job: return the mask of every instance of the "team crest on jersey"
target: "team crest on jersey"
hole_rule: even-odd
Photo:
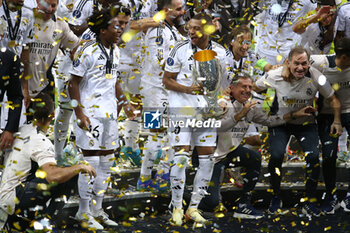
[[[93,147],[94,145],[94,140],[92,139],[90,139],[89,144],[89,146]]]
[[[74,10],[73,13],[73,17],[78,18],[82,17],[81,16],[81,11],[77,10]]]
[[[83,40],[90,40],[91,39],[91,35],[86,33],[86,35],[85,33],[82,37]]]
[[[156,43],[159,47],[160,46],[163,44],[163,38],[161,36],[156,39]]]
[[[23,26],[27,26],[29,23],[29,19],[25,17],[22,17],[21,23]]]
[[[80,65],[80,61],[81,60],[77,59],[73,61],[73,67],[78,67]]]
[[[175,138],[175,142],[178,143],[180,142],[180,137],[177,135]]]
[[[169,66],[173,66],[174,64],[174,59],[170,57],[168,57],[167,62],[167,63]]]
[[[311,88],[307,88],[306,93],[307,95],[311,96],[312,94],[312,89]]]
[[[57,40],[58,32],[56,31],[54,31],[52,36],[53,40]]]

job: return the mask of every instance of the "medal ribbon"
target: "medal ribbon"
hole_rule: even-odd
[[[113,45],[111,45],[110,54],[109,56],[104,46],[100,41],[98,45],[104,55],[105,55],[107,59],[106,66],[106,74],[111,74],[112,67],[113,63]]]
[[[21,22],[22,10],[18,10],[18,13],[16,23],[14,27],[13,27],[11,18],[9,8],[8,8],[6,0],[3,0],[2,2],[8,24],[8,26],[9,36],[11,40],[15,40],[18,32],[19,31],[19,27]]]

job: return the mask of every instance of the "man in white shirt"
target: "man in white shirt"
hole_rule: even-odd
[[[18,134],[20,135],[15,139],[13,148],[15,149],[5,154],[5,158],[3,174],[0,186],[0,227],[2,230],[7,219],[9,217],[8,221],[10,229],[19,229],[15,226],[20,225],[22,229],[32,228],[31,221],[46,217],[51,218],[55,212],[63,208],[64,202],[59,203],[55,200],[65,195],[68,199],[75,187],[77,180],[73,178],[80,172],[85,173],[90,176],[96,176],[96,172],[94,168],[89,165],[81,164],[68,167],[58,167],[56,163],[53,146],[51,142],[46,136],[46,132],[52,119],[54,111],[54,103],[47,94],[40,93],[37,97],[37,104],[33,107],[35,123],[20,127]],[[50,203],[47,207],[47,203],[51,199]],[[18,216],[23,216],[23,218],[18,218]]]
[[[148,29],[145,35],[145,56],[141,73],[141,91],[143,106],[143,111],[159,111],[165,118],[168,102],[168,92],[164,87],[162,82],[164,65],[170,51],[174,47],[176,43],[182,41],[182,36],[174,26],[184,14],[184,6],[182,0],[165,0],[163,8],[165,15],[164,26],[153,27]],[[144,146],[142,163],[140,175],[137,185],[137,190],[145,190],[154,186],[151,177],[153,165],[159,150],[163,151],[164,158],[161,164],[165,165],[157,173],[155,179],[156,183],[155,187],[159,190],[161,186],[165,185],[164,190],[170,184],[169,175],[170,162],[173,158],[172,145],[170,133],[163,129],[150,129],[150,134]],[[169,150],[161,150],[162,147],[169,146]]]
[[[299,43],[301,39],[300,36],[292,31],[292,26],[309,12],[315,9],[316,5],[313,0],[299,0],[295,1],[291,0],[270,0],[266,1],[261,1],[261,6],[265,10],[256,17],[257,27],[257,35],[255,35],[255,40],[257,41],[256,48],[256,52],[269,63],[273,65],[280,64],[285,60],[291,47],[292,47]]]
[[[100,10],[103,8],[107,8],[114,5],[117,1],[118,0],[79,0],[75,2],[69,18],[68,17],[70,26],[73,31],[77,36],[81,36],[83,32],[87,29],[88,29],[88,18],[92,15],[94,10]]]
[[[34,34],[33,42],[29,46],[30,52],[29,69],[31,77],[28,81],[28,91],[32,99],[41,92],[47,92],[54,100],[54,80],[52,72],[52,67],[58,52],[59,48],[72,50],[79,45],[80,40],[70,29],[67,23],[61,18],[55,16],[58,5],[58,0],[43,0],[43,2],[38,2],[38,7],[35,11],[36,18],[35,19],[35,24],[33,32]]]
[[[312,201],[315,197],[315,193],[319,176],[320,169],[318,144],[319,144],[318,134],[314,116],[304,117],[297,119],[293,115],[295,111],[305,106],[312,106],[315,95],[318,91],[328,101],[334,113],[334,120],[331,125],[329,133],[341,135],[342,129],[340,119],[340,104],[332,88],[324,75],[314,68],[309,66],[309,55],[303,47],[299,46],[292,49],[288,56],[288,67],[290,71],[290,76],[288,82],[281,77],[283,67],[273,70],[269,72],[255,83],[255,90],[260,91],[269,88],[275,89],[276,95],[274,103],[276,113],[281,114],[290,113],[293,120],[285,124],[269,128],[269,138],[271,154],[268,169],[271,176],[270,180],[273,191],[273,197],[269,209],[269,214],[275,214],[283,206],[279,196],[280,192],[281,172],[285,149],[291,135],[296,137],[305,154],[306,165],[306,197],[309,199],[303,203],[303,212],[315,216],[320,216],[321,212]]]
[[[216,52],[218,60],[224,63],[226,53],[223,47],[215,42],[209,40],[209,34],[204,31],[204,28],[210,27],[215,29],[210,16],[201,13],[196,15],[189,21],[188,28],[189,35],[191,39],[176,45],[170,53],[167,59],[163,80],[163,83],[169,91],[169,109],[170,114],[169,119],[171,122],[173,115],[176,120],[196,119],[196,115],[199,114],[199,110],[207,107],[207,102],[202,94],[202,88],[194,83],[192,76],[192,70],[194,65],[193,56],[197,51],[208,50],[212,50]],[[213,158],[214,149],[216,144],[216,129],[201,129],[194,127],[188,127],[181,128],[179,125],[175,134],[175,153],[173,166],[171,168],[170,175],[172,194],[172,200],[173,212],[171,221],[175,225],[182,226],[183,212],[182,205],[185,180],[185,172],[188,161],[191,142],[197,147],[199,162],[199,166],[194,181],[194,187],[189,207],[186,212],[186,218],[194,220],[196,222],[205,223],[206,219],[203,218],[198,210],[198,205],[204,194],[210,180],[214,163]]]
[[[335,50],[336,54],[328,56],[322,55],[315,55],[311,56],[311,65],[316,68],[325,75],[332,86],[341,104],[341,124],[348,130],[350,130],[350,90],[350,38],[343,38],[338,40],[335,46]],[[336,164],[339,138],[329,134],[330,128],[334,118],[333,112],[327,101],[322,96],[318,99],[319,113],[317,121],[319,136],[321,141],[322,151],[322,168],[326,189],[326,194],[325,201],[322,207],[322,211],[327,214],[334,214],[335,210],[339,207],[339,202],[337,199],[337,192],[333,192],[336,188]],[[341,204],[346,212],[350,211],[350,191]]]
[[[338,13],[336,24],[336,31],[337,35],[336,36],[336,40],[345,37],[350,37],[350,19],[349,14],[350,16],[350,3],[348,2],[349,3],[345,3],[338,9]]]
[[[328,54],[335,35],[335,27],[334,27],[337,16],[336,11],[336,6],[342,2],[339,0],[318,0],[317,3],[316,14],[313,15],[296,23],[293,27],[294,32],[301,35],[301,45],[311,54]]]
[[[133,105],[138,111],[142,112],[142,107],[141,103],[142,101],[140,93],[141,87],[140,85],[141,81],[142,64],[144,63],[145,51],[145,44],[144,36],[148,29],[153,27],[157,27],[161,24],[153,19],[153,17],[158,10],[158,2],[155,0],[122,0],[128,2],[131,10],[131,20],[126,31],[129,38],[128,38],[119,45],[121,53],[120,68],[120,78],[123,90],[128,94]],[[140,113],[134,120],[125,120],[124,125],[124,135],[125,145],[122,147],[121,152],[122,158],[129,159],[137,166],[141,166],[141,151],[138,144],[141,119]]]
[[[235,209],[234,217],[244,219],[260,219],[265,215],[254,208],[251,204],[251,192],[254,188],[259,177],[261,166],[261,155],[256,151],[243,147],[241,143],[247,133],[250,122],[271,126],[282,124],[292,120],[289,113],[282,115],[267,116],[262,109],[262,101],[253,97],[251,92],[253,83],[252,78],[247,74],[241,73],[233,80],[230,86],[231,94],[230,92],[231,100],[224,105],[228,110],[221,122],[221,127],[218,131],[218,141],[216,150],[214,154],[216,162],[211,180],[212,184],[208,189],[209,195],[202,199],[201,207],[213,209],[220,203],[220,186],[222,174],[226,168],[240,166],[245,168],[243,192],[238,202],[237,209]],[[317,110],[309,106],[297,111],[294,115],[296,117],[311,116],[311,112]]]
[[[74,60],[72,69],[70,73],[72,77],[69,83],[69,93],[71,100],[77,100],[78,104],[74,109],[76,120],[75,126],[76,144],[82,151],[85,158],[97,171],[97,176],[95,181],[81,173],[79,176],[78,185],[80,198],[78,211],[75,216],[76,220],[83,222],[87,222],[89,228],[97,230],[103,230],[104,226],[109,227],[115,227],[119,225],[108,217],[102,208],[103,198],[108,185],[108,181],[115,157],[114,152],[119,146],[118,123],[117,124],[118,112],[118,105],[122,106],[128,116],[133,117],[133,108],[127,100],[122,90],[118,81],[118,73],[120,54],[118,47],[116,45],[120,38],[122,30],[119,25],[118,16],[121,12],[119,7],[112,10],[107,8],[100,11],[95,11],[89,19],[89,27],[96,35],[96,39],[88,42],[82,45],[77,53],[78,57]]]

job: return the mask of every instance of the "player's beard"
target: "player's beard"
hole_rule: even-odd
[[[173,24],[178,25],[179,22],[181,17],[180,16],[176,16],[170,15],[169,18],[172,22]]]

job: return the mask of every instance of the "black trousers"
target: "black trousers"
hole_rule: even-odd
[[[244,181],[243,190],[244,194],[241,199],[241,202],[246,202],[251,200],[246,199],[248,193],[254,189],[259,177],[261,168],[261,155],[257,152],[253,150],[244,147],[240,145],[233,151],[228,154],[224,159],[219,162],[215,164],[211,180],[211,184],[208,189],[209,195],[205,196],[202,200],[199,207],[206,210],[211,210],[215,208],[219,203],[221,199],[220,190],[220,186],[222,182],[225,169],[231,167],[244,167],[245,169]]]
[[[64,195],[65,195],[67,199],[73,194],[77,184],[78,176],[76,176],[64,183],[56,185],[50,184],[45,179],[35,178],[25,183],[25,186],[19,185],[16,189],[16,196],[18,199],[19,203],[16,205],[15,214],[8,217],[8,221],[7,223],[12,229],[14,223],[17,222],[19,223],[22,229],[28,228],[31,221],[35,219],[39,219],[45,216],[49,216],[52,217],[58,213],[62,208],[63,210],[64,202],[57,200]],[[50,203],[47,207],[46,203],[51,199]]]

